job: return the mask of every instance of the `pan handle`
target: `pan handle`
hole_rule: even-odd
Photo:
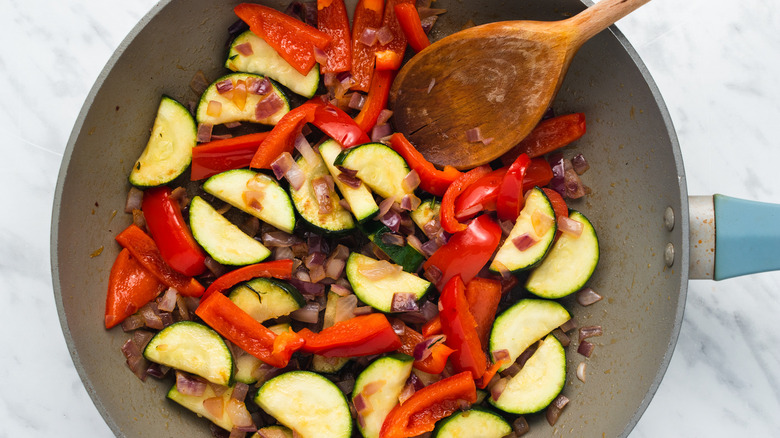
[[[690,278],[721,280],[738,276],[780,269],[780,205],[746,200],[716,194],[712,196],[693,196],[689,198],[690,216]]]

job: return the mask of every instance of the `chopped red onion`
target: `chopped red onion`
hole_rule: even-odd
[[[133,210],[132,214],[133,218],[133,224],[134,224],[140,228],[145,230],[146,228],[146,224],[145,217],[142,211],[137,209]]]
[[[377,31],[377,41],[382,45],[386,45],[395,38],[391,30],[386,26],[381,26]]]
[[[227,122],[223,124],[226,128],[231,129],[237,128],[237,127],[241,126],[241,122],[236,121],[234,122]]]
[[[306,242],[308,247],[308,252],[321,252],[325,254],[329,252],[326,241],[321,235],[314,233],[308,233]]]
[[[175,373],[176,379],[176,385],[177,389],[181,394],[201,397],[205,392],[207,385],[206,381],[196,377],[177,370]]]
[[[189,84],[192,90],[196,95],[200,96],[207,89],[211,82],[206,78],[203,72],[200,70],[195,73]]]
[[[552,153],[548,158],[548,161],[551,166],[553,177],[548,185],[548,187],[556,191],[563,196],[566,196],[566,191],[564,179],[565,167],[565,162],[563,156],[560,152]]]
[[[313,302],[308,302],[305,306],[294,311],[290,313],[290,317],[295,320],[300,321],[306,323],[314,323],[318,322],[319,317],[319,313],[321,309],[319,303]]]
[[[571,318],[560,326],[559,328],[565,333],[566,333],[576,328],[577,328],[577,323],[575,319]]]
[[[160,330],[164,328],[164,324],[162,320],[154,302],[151,302],[142,307],[139,311],[141,315],[144,319],[145,326],[153,329]]]
[[[584,227],[583,223],[577,221],[568,217],[560,216],[557,220],[558,229],[564,233],[571,235],[575,237],[579,237],[582,232]]]
[[[247,88],[247,92],[252,94],[259,95],[265,95],[269,93],[273,88],[272,84],[268,78],[264,77],[262,80],[254,79],[248,83]]]
[[[373,142],[381,142],[383,141],[392,134],[392,127],[386,123],[381,124],[377,124],[372,128],[370,137]]]
[[[577,199],[582,197],[587,194],[587,189],[582,182],[578,174],[572,169],[567,169],[564,173],[564,184],[566,192],[566,197],[573,199]]]
[[[471,143],[477,142],[481,141],[483,137],[482,136],[481,130],[479,127],[475,127],[465,131],[467,141]]]
[[[331,198],[331,190],[325,177],[318,177],[312,181],[312,186],[319,209],[319,214],[329,214],[333,209],[333,204]]]
[[[158,309],[167,312],[172,312],[175,308],[177,301],[178,293],[175,288],[171,287],[167,289],[158,303]]]
[[[525,417],[521,416],[513,421],[512,426],[513,430],[517,437],[524,435],[530,431],[530,427]]]
[[[369,314],[374,312],[373,307],[369,306],[359,306],[355,308],[353,312],[355,316],[357,316]]]
[[[433,283],[438,283],[441,279],[443,274],[441,270],[437,266],[433,265],[430,265],[424,269],[424,277],[428,280]]]
[[[401,186],[403,190],[410,193],[414,191],[419,185],[421,181],[419,174],[416,170],[412,169],[403,179],[401,183]]]
[[[325,273],[326,277],[336,280],[343,275],[346,263],[344,260],[337,258],[329,258],[326,262],[324,266]]]
[[[338,295],[343,298],[347,296],[352,295],[352,291],[349,289],[341,285],[337,284],[333,284],[331,285],[330,286],[330,290]]]
[[[388,245],[395,246],[402,246],[406,243],[406,239],[402,236],[398,234],[394,233],[384,233],[381,237],[382,242]]]
[[[428,34],[438,19],[438,16],[434,15],[433,16],[429,16],[424,18],[421,18],[421,26],[426,34]]]
[[[393,205],[395,202],[393,198],[385,198],[379,205],[379,210],[376,217],[379,219],[383,218],[391,209]]]
[[[595,345],[585,340],[581,341],[577,350],[578,352],[579,353],[586,357],[590,357],[594,349]]]
[[[492,357],[495,363],[496,362],[501,361],[505,361],[507,362],[511,360],[511,356],[509,351],[506,349],[501,349],[503,350],[499,350],[491,352]]]
[[[144,327],[144,320],[141,315],[136,313],[136,314],[131,315],[121,322],[122,331],[127,332],[139,329],[139,328]]]
[[[571,161],[573,170],[579,175],[584,174],[590,167],[588,162],[583,154],[579,153],[573,157]]]
[[[285,176],[295,162],[292,156],[289,152],[282,152],[271,164],[271,168],[277,180],[278,180]]]
[[[133,186],[131,186],[126,199],[125,209],[125,213],[132,214],[134,210],[141,210],[141,208],[143,197],[143,191]]]
[[[538,243],[538,240],[534,238],[527,233],[525,233],[512,239],[512,242],[516,248],[520,251],[524,251]]]
[[[150,363],[146,371],[147,375],[149,375],[155,378],[160,379],[164,378],[170,370],[171,368],[167,366],[154,363]]]
[[[403,404],[407,400],[416,392],[416,385],[413,379],[418,377],[413,373],[411,376],[409,381],[407,381],[398,397],[399,403]]]
[[[230,398],[227,403],[226,411],[230,420],[235,426],[245,428],[253,426],[253,421],[242,399]]]
[[[389,228],[392,232],[398,232],[400,226],[401,218],[399,213],[393,210],[391,210],[384,215],[380,218],[380,222]]]
[[[177,295],[177,308],[179,316],[181,320],[191,320],[188,304],[187,306],[187,298],[181,295]],[[193,296],[189,298],[194,298]]]
[[[262,235],[262,243],[267,247],[289,247],[295,244],[300,242],[300,238],[294,235],[285,232],[280,230],[275,230],[267,232]]]
[[[303,135],[299,134],[296,138],[294,146],[299,152],[306,162],[313,166],[314,164],[318,163],[320,159],[320,155],[312,148],[310,144],[307,140]]]
[[[283,100],[275,93],[270,93],[266,98],[261,101],[257,103],[255,110],[255,116],[256,120],[262,120],[266,119],[275,114],[281,109],[283,108],[284,104]]]
[[[199,123],[197,129],[197,142],[201,143],[205,143],[211,141],[212,135],[213,125],[206,123]]]
[[[313,49],[315,61],[320,64],[323,65],[327,64],[328,58],[327,53],[322,49],[316,46],[315,45]]]
[[[436,78],[432,78],[427,88],[427,94],[430,94],[431,91],[435,85],[436,80],[434,79]]]
[[[502,230],[502,234],[506,236],[507,236],[512,233],[511,232],[514,226],[513,222],[511,221],[507,220],[503,220],[498,222]]]
[[[362,181],[360,179],[345,172],[338,173],[338,179],[343,183],[348,186],[352,188],[358,188],[362,185]]]
[[[559,395],[548,407],[546,411],[546,418],[551,427],[557,422],[563,408],[568,404],[569,400],[565,395]]]
[[[363,395],[363,392],[361,392],[352,400],[358,415],[363,415],[368,412],[370,412],[373,408],[370,402],[367,397]]]
[[[484,138],[481,140],[483,144],[487,146],[488,145],[494,141],[494,137],[486,137],[488,138]]]
[[[353,294],[349,294],[336,300],[335,305],[336,309],[334,315],[332,323],[335,324],[339,322],[353,318],[355,315],[354,311],[357,307],[358,301],[357,296]]]
[[[369,27],[366,27],[363,31],[359,37],[358,41],[363,44],[367,46],[372,46],[376,43],[378,39],[377,34],[377,29]]]
[[[416,294],[409,292],[395,292],[392,297],[391,308],[391,312],[409,312],[418,311],[419,307],[416,301]]]
[[[247,190],[242,193],[242,199],[245,205],[252,209],[256,211],[262,211],[263,207],[262,202],[265,196],[265,191]]]
[[[249,56],[253,54],[253,49],[251,43],[247,42],[248,43],[237,44],[239,45],[234,46],[237,52],[242,55],[245,56]]]
[[[602,336],[603,332],[602,326],[599,325],[595,326],[589,326],[581,327],[578,332],[579,338],[580,343],[585,339],[596,336]]]
[[[583,382],[587,381],[586,380],[586,362],[580,362],[577,367],[576,371],[576,375],[579,380]]]
[[[505,378],[499,378],[494,381],[491,385],[489,389],[490,389],[490,396],[492,400],[498,400],[501,395],[506,387],[509,379]]]
[[[579,304],[583,306],[588,306],[597,302],[601,300],[603,297],[597,293],[590,287],[586,287],[577,292],[576,297]]]
[[[296,190],[300,190],[305,182],[305,175],[300,167],[294,162],[292,162],[289,169],[287,171],[284,176],[290,184],[291,187]],[[287,152],[283,152],[282,155],[290,153]]]
[[[231,79],[224,79],[226,80],[219,81],[216,85],[216,89],[219,94],[223,94],[228,92],[234,89],[234,85]]]
[[[324,266],[320,265],[315,265],[309,270],[310,280],[314,283],[318,283],[326,278],[326,274],[324,268]]]
[[[202,403],[205,410],[209,413],[216,418],[222,418],[224,411],[224,401],[222,397],[215,396],[205,399]]]
[[[359,110],[363,108],[366,98],[364,95],[358,92],[354,92],[350,97],[350,100],[347,106],[352,109]]]
[[[552,334],[556,337],[563,347],[567,347],[570,345],[571,341],[570,337],[559,328],[557,328],[552,331]]]
[[[387,123],[392,116],[393,115],[393,111],[388,109],[383,109],[380,113],[377,119],[377,125],[382,125],[387,124]]]
[[[406,242],[414,249],[419,253],[425,255],[423,250],[422,247],[423,244],[417,236],[413,234],[409,234],[411,235],[406,236]]]
[[[243,401],[248,393],[250,387],[246,384],[241,382],[236,382],[236,383],[231,394],[231,398],[238,400]]]
[[[146,377],[146,370],[148,369],[149,361],[143,357],[140,349],[132,339],[128,339],[121,348],[126,360],[127,365],[131,370],[140,380],[145,381]]]
[[[350,253],[349,248],[344,245],[340,244],[336,246],[336,247],[331,255],[332,258],[337,258],[343,260],[347,260],[348,256],[349,258]]]
[[[323,296],[325,289],[325,285],[320,283],[315,283],[297,278],[293,278],[288,281],[295,287],[303,294],[311,296]]]
[[[417,344],[414,348],[413,352],[413,356],[417,361],[424,360],[432,354],[432,349],[436,344],[445,343],[446,341],[446,335],[440,334],[436,335],[430,336]]]
[[[304,260],[304,264],[309,270],[316,266],[322,266],[326,259],[326,254],[316,251],[309,254]]]

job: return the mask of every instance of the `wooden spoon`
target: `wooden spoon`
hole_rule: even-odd
[[[573,17],[559,21],[510,21],[489,23],[463,30],[439,40],[414,56],[400,71],[392,87],[390,104],[396,129],[405,134],[427,159],[437,166],[451,165],[462,170],[492,161],[519,143],[539,122],[555,96],[574,55],[584,42],[650,0],[603,0]],[[468,141],[467,131],[478,127],[482,137],[491,141]]]

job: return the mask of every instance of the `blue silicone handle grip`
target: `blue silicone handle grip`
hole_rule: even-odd
[[[780,205],[745,200],[714,194],[715,232],[715,265],[714,280],[720,280],[755,273],[780,269]]]

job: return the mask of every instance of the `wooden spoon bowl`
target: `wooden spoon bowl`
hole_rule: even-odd
[[[520,142],[540,120],[554,98],[576,51],[586,40],[650,0],[604,0],[567,20],[549,22],[533,21],[510,21],[490,23],[466,29],[439,40],[414,56],[400,71],[391,90],[390,104],[396,129],[407,137],[429,161],[438,166],[450,165],[460,169],[466,169],[492,161]],[[482,140],[469,140],[466,132],[477,128]]]

